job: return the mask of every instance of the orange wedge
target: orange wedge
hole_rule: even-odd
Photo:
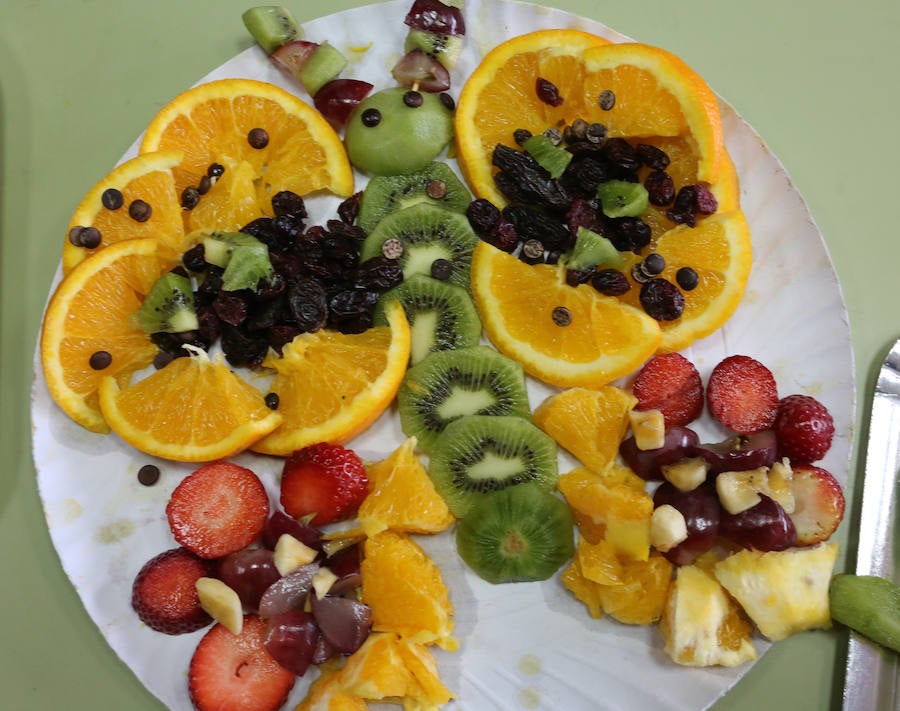
[[[189,357],[176,358],[160,369],[133,384],[124,384],[111,377],[105,378],[100,385],[100,408],[112,430],[137,449],[148,454],[176,461],[194,462],[207,461],[228,457],[243,451],[253,442],[275,429],[282,421],[281,415],[267,407],[262,393],[230,370],[220,358],[212,361],[203,349],[193,348]]]
[[[173,170],[178,198],[186,187],[198,187],[212,164],[224,166],[225,172],[187,215],[189,231],[200,229],[237,230],[252,218],[271,213],[271,197],[284,189],[302,196],[322,190],[345,196],[352,194],[354,182],[352,170],[340,138],[318,111],[289,92],[269,83],[246,79],[222,79],[194,87],[177,96],[157,114],[146,129],[140,151],[179,150],[185,157]]]
[[[308,445],[320,442],[344,443],[373,423],[392,402],[405,374],[410,352],[410,330],[402,305],[392,301],[386,309],[387,325],[374,327],[356,335],[325,330],[301,334],[284,347],[281,357],[272,354],[262,363],[276,372],[269,390],[279,395],[279,410],[285,421],[278,429],[252,445],[253,450],[261,453],[285,456]]]
[[[108,245],[128,239],[153,238],[157,240],[160,256],[176,261],[187,247],[181,209],[175,189],[172,169],[183,157],[181,152],[170,150],[143,154],[121,164],[94,185],[81,201],[71,219],[67,229],[62,258],[63,273],[67,274],[80,262]],[[71,239],[86,228],[94,228],[99,232],[100,244],[91,248],[74,244]],[[130,212],[131,205],[139,199],[150,207],[149,217],[145,220],[135,219]],[[104,207],[103,196],[107,190],[120,192],[121,205],[114,207],[118,202],[109,203],[111,207]]]
[[[526,372],[548,383],[563,387],[599,387],[631,372],[656,351],[662,337],[658,323],[642,310],[623,303],[613,297],[602,296],[589,285],[568,286],[559,268],[543,264],[532,266],[484,242],[480,242],[474,250],[471,269],[472,292],[487,335],[498,350],[522,364]]]
[[[158,350],[145,332],[132,326],[130,317],[139,307],[158,277],[170,265],[158,257],[156,239],[147,238],[117,242],[79,263],[60,283],[49,302],[42,327],[40,348],[43,370],[51,396],[68,416],[91,431],[106,434],[110,429],[99,408],[98,391],[101,381],[109,375],[120,381],[129,378],[132,372],[149,366]]]

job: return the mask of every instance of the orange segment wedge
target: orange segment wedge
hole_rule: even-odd
[[[658,323],[639,308],[634,308],[613,297],[602,296],[589,285],[568,286],[559,268],[542,264],[531,266],[483,241],[474,250],[471,269],[472,291],[487,335],[498,350],[522,364],[526,372],[548,383],[562,387],[599,387],[631,372],[656,351],[662,336]],[[565,314],[566,325],[559,325],[554,314]]]
[[[252,212],[254,203],[259,214],[271,214],[270,198],[283,189],[303,196],[323,189],[344,197],[352,193],[354,182],[352,170],[340,138],[318,111],[287,91],[269,83],[246,79],[222,79],[194,87],[178,95],[155,116],[147,128],[140,149],[142,153],[160,150],[180,150],[185,157],[173,170],[178,196],[189,186],[198,186],[211,164],[216,163],[240,177],[223,180],[227,187],[215,186],[200,198],[199,209],[187,215],[189,230],[204,229],[237,230]],[[245,206],[235,213],[231,204],[236,199]],[[236,185],[242,194],[235,195]]]
[[[158,243],[154,238],[121,241],[113,244],[81,262],[60,282],[47,307],[41,333],[40,348],[43,370],[51,396],[68,416],[91,431],[107,434],[109,428],[99,408],[98,391],[101,380],[107,376],[124,379],[152,362],[157,350],[147,334],[131,325],[130,317],[139,307],[155,281],[168,265],[157,254]],[[108,366],[98,369],[91,366],[92,355],[104,353],[110,356]]]
[[[182,159],[182,152],[170,150],[143,154],[122,163],[94,185],[81,201],[71,219],[67,229],[62,258],[63,273],[67,274],[80,262],[108,245],[128,239],[153,238],[158,241],[160,255],[175,261],[187,247],[181,209],[176,193],[172,170]],[[100,234],[100,246],[89,248],[73,244],[69,237],[74,229],[94,227]],[[144,221],[138,221],[129,215],[129,206],[136,200],[141,200],[151,207],[150,217]],[[101,196],[109,189],[118,190],[122,196],[122,205],[114,209],[104,207]]]
[[[405,374],[410,352],[410,330],[402,305],[392,301],[386,310],[387,325],[373,327],[360,334],[345,334],[326,330],[301,334],[284,347],[282,356],[270,355],[262,364],[276,371],[270,389],[279,395],[279,411],[284,417],[283,425],[250,447],[256,452],[285,456],[308,445],[320,442],[344,443],[374,422],[391,403]]]
[[[233,372],[219,359],[213,362],[202,349],[193,348],[189,357],[175,358],[163,368],[132,384],[122,384],[112,377],[105,378],[100,385],[100,408],[112,430],[137,449],[148,454],[176,461],[197,462],[225,458],[245,450],[249,444],[270,432],[282,422],[282,415],[267,408],[262,393]]]

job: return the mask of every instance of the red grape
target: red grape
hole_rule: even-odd
[[[372,611],[369,606],[353,599],[329,595],[320,599],[314,594],[310,597],[312,613],[322,633],[336,650],[344,654],[351,654],[360,647],[367,637],[372,625]]]
[[[311,563],[301,567],[276,581],[264,592],[259,603],[259,615],[265,618],[272,618],[284,612],[302,607],[311,587],[313,578],[320,568],[319,563]]]
[[[269,620],[269,627],[265,642],[265,646],[270,655],[283,667],[300,676],[304,675],[306,671],[312,663],[319,635],[319,630],[311,614],[299,609],[284,612]]]
[[[420,90],[432,93],[437,93],[445,91],[450,88],[450,75],[448,70],[437,60],[419,49],[414,49],[402,57],[392,69],[392,75],[397,82],[403,86],[416,88]]]
[[[792,547],[796,540],[796,531],[792,520],[780,504],[764,494],[760,494],[760,502],[753,506],[737,514],[730,514],[723,508],[720,526],[720,533],[723,537],[742,547],[764,551],[778,551]]]
[[[719,536],[720,522],[723,511],[714,486],[711,482],[707,482],[689,491],[682,491],[666,480],[657,489],[653,497],[655,508],[668,503],[683,514],[689,536],[686,540],[664,553],[665,557],[675,565],[687,565],[714,546]]]
[[[238,594],[245,612],[254,613],[258,611],[260,599],[266,590],[281,577],[274,563],[272,551],[262,548],[247,548],[227,556],[219,562],[218,577]]]
[[[315,527],[294,518],[280,510],[276,510],[269,518],[263,531],[263,544],[268,548],[274,550],[276,544],[281,535],[287,533],[306,545],[317,550],[321,550],[321,532]]]
[[[465,35],[465,24],[463,15],[460,8],[448,5],[438,0],[415,0],[404,21],[406,25],[421,30],[438,34]]]
[[[710,444],[701,444],[695,448],[696,454],[704,458],[710,466],[710,474],[716,474],[725,471],[740,471],[765,467],[771,467],[775,462],[777,454],[777,440],[773,430],[765,430],[749,435],[737,435],[721,442]]]
[[[339,130],[345,126],[353,109],[373,90],[373,85],[367,82],[355,79],[340,78],[331,80],[322,86],[314,97],[314,104],[317,109],[335,129]]]
[[[620,453],[627,465],[637,474],[646,480],[653,481],[659,481],[663,479],[661,468],[662,466],[676,463],[682,459],[693,455],[693,451],[700,441],[697,434],[689,428],[678,426],[667,428],[663,447],[647,450],[639,449],[633,436],[627,438],[620,444]]]
[[[296,81],[300,81],[300,75],[303,68],[309,59],[319,46],[318,43],[301,40],[296,40],[282,45],[270,55],[270,59],[285,76]]]

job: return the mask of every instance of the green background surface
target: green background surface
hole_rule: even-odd
[[[4,0],[0,5],[0,127],[2,278],[0,282],[2,406],[0,492],[0,706],[5,709],[159,709],[159,705],[117,658],[90,620],[60,566],[43,520],[30,451],[29,398],[32,356],[43,306],[57,265],[65,226],[83,193],[111,168],[153,115],[169,99],[251,43],[239,16],[250,4],[239,0],[155,0],[151,2]],[[900,333],[892,306],[897,300],[896,266],[900,261],[895,221],[900,153],[897,135],[900,2],[876,0],[823,4],[815,0],[731,2],[697,0],[622,2],[555,0],[554,5],[598,20],[634,38],[670,49],[691,64],[765,139],[807,201],[832,255],[849,311],[857,375],[857,433],[863,437],[874,372],[886,348]],[[838,707],[846,634],[836,631],[801,634],[776,645],[715,708],[745,711],[764,708],[818,711]],[[841,528],[842,567],[853,559],[862,453],[857,441],[851,466],[848,519]],[[300,22],[321,14],[322,3],[286,0]],[[333,0],[326,7],[335,12],[362,3],[352,0]]]

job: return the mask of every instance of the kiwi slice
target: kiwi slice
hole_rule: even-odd
[[[275,271],[269,256],[267,245],[251,235],[239,232],[215,232],[203,237],[204,259],[209,263],[224,268],[222,279],[222,289],[226,291],[236,291],[242,289],[256,289],[260,280],[270,278]]]
[[[257,6],[246,10],[242,15],[243,24],[260,46],[269,54],[288,42],[298,39],[301,35],[301,31],[290,12],[286,8],[279,6]]]
[[[385,305],[392,299],[398,299],[404,307],[411,330],[411,349],[410,362],[414,365],[426,358],[429,353],[459,348],[466,348],[477,345],[481,337],[482,325],[475,306],[468,292],[459,286],[423,275],[414,275],[384,294],[376,305],[374,317],[375,324],[387,324],[384,312]]]
[[[466,564],[483,579],[494,584],[547,580],[574,555],[573,518],[568,505],[558,497],[530,483],[516,486],[483,495],[473,503],[467,515],[457,523],[456,532],[457,551]]]
[[[326,83],[337,77],[348,63],[347,58],[336,48],[325,40],[315,50],[303,66],[300,72],[300,79],[305,89],[311,96],[315,96]]]
[[[389,213],[420,203],[432,204],[463,214],[473,198],[468,189],[447,164],[440,162],[431,162],[423,169],[412,173],[393,176],[376,176],[371,179],[361,195],[357,223],[367,233],[372,231],[380,220]]]
[[[178,333],[195,330],[200,327],[194,305],[193,294],[190,279],[185,275],[169,271],[156,280],[141,306],[134,316],[135,325],[149,334],[161,332]]]
[[[530,419],[531,415],[523,371],[520,365],[488,347],[480,346],[431,353],[408,371],[397,395],[402,431],[408,436],[415,436],[422,451],[430,452],[448,424],[466,415],[516,416]]]
[[[649,201],[647,189],[641,183],[618,180],[611,180],[599,184],[597,191],[597,195],[601,202],[603,212],[608,218],[629,217],[638,217],[646,211]]]
[[[830,584],[829,597],[831,615],[832,619],[853,629],[875,642],[896,652],[900,652],[900,587],[888,579],[876,576],[860,576],[842,573],[834,576]]]
[[[600,266],[615,268],[621,268],[624,262],[623,257],[610,240],[580,225],[577,231],[575,244],[570,254],[566,260],[566,267],[571,269],[582,270]]]
[[[563,173],[573,157],[572,153],[561,147],[557,146],[544,134],[537,134],[531,136],[524,141],[522,145],[526,152],[534,158],[536,162],[548,172],[552,178],[559,178]]]
[[[418,49],[437,60],[448,70],[452,70],[456,65],[460,56],[464,41],[462,36],[441,34],[415,28],[410,28],[405,41],[404,49],[405,53]]]
[[[402,251],[398,259],[405,278],[418,274],[430,275],[433,263],[440,258],[451,263],[447,281],[468,290],[470,286],[470,269],[472,253],[479,240],[465,215],[426,203],[420,203],[388,214],[381,220],[367,237],[362,245],[360,258],[361,262],[384,253],[385,243],[390,239],[399,240]]]
[[[474,502],[487,493],[521,485],[530,482],[545,490],[551,490],[558,482],[557,447],[553,439],[525,418],[513,416],[467,415],[448,423],[430,454],[428,472],[436,488],[457,518],[465,517]]]

